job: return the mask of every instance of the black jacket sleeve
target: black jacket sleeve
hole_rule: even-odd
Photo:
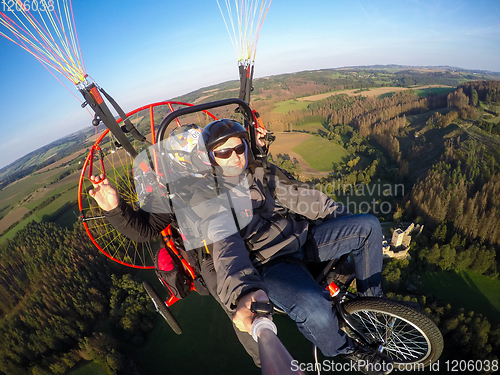
[[[108,211],[104,211],[105,216],[112,226],[120,233],[134,241],[139,242],[143,242],[151,240],[160,235],[161,231],[165,229],[170,223],[172,221],[171,214],[165,213],[153,213],[147,212],[141,209],[135,210],[121,198],[119,204],[115,209]]]

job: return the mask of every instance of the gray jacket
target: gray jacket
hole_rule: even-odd
[[[219,189],[218,193],[201,183],[196,187],[192,202],[195,211],[201,219],[202,234],[213,243],[212,255],[217,276],[217,292],[220,299],[228,309],[234,309],[240,296],[254,290],[266,289],[256,268],[278,257],[296,252],[305,242],[310,221],[321,221],[350,214],[345,207],[338,204],[321,192],[307,184],[290,179],[278,168],[271,164],[267,174],[261,162],[257,162],[235,181],[230,179],[218,179]],[[290,211],[308,219],[298,219],[296,215],[290,215]],[[243,184],[248,188],[246,193],[240,188]],[[265,188],[265,175],[267,180],[267,188]],[[220,199],[213,199],[217,195]]]

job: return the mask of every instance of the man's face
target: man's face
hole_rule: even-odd
[[[222,167],[224,176],[233,177],[240,175],[244,171],[246,164],[246,145],[239,137],[233,137],[228,139],[225,143],[213,149],[214,158],[217,164]]]

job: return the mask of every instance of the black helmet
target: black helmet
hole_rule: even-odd
[[[233,120],[229,119],[220,119],[212,122],[205,127],[202,132],[202,138],[207,152],[211,151],[216,147],[226,142],[229,138],[236,137],[246,139],[248,143],[249,138],[249,134],[246,130],[243,125]]]

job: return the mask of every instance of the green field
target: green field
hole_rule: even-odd
[[[66,204],[77,200],[77,194],[76,185],[72,184],[61,184],[52,190],[47,194],[42,195],[23,205],[30,211],[51,197],[60,194],[62,194],[46,206],[36,211],[30,216],[24,220],[20,221],[16,227],[3,235],[0,241],[13,238],[17,232],[25,227],[32,221],[40,222],[47,219],[53,214],[62,208],[66,208]],[[19,204],[19,199],[23,199],[35,190],[41,186],[41,182],[34,180],[30,177],[15,184],[20,190],[20,192],[8,200],[14,205]],[[62,226],[71,227],[76,219],[72,211],[77,211],[77,207],[73,207],[73,209],[61,214],[63,214],[55,221]]]
[[[332,163],[339,163],[343,161],[343,158],[347,157],[349,154],[343,147],[318,136],[313,136],[291,150],[302,156],[311,167],[319,171],[327,172],[333,170],[333,166]]]
[[[441,95],[446,94],[455,90],[457,88],[453,87],[431,87],[433,88],[415,89],[414,92],[420,97],[431,95]]]
[[[439,95],[446,94],[455,90],[455,87],[430,87],[432,88],[414,89],[413,90],[417,96],[422,97],[430,95]],[[396,93],[393,91],[391,92],[387,92],[376,97],[380,99],[387,97],[391,97]]]
[[[494,117],[485,119],[485,121],[491,123],[496,124],[500,123],[500,116],[496,116],[498,117]]]
[[[299,125],[294,125],[293,128],[294,131],[304,131],[311,132],[313,133],[318,131],[319,130],[325,130],[324,126],[319,122],[310,122],[305,124]]]
[[[70,184],[59,185],[56,187],[50,189],[47,194],[42,195],[41,197],[37,197],[37,198],[24,205],[28,210],[32,210],[33,209],[43,202],[52,197],[59,194],[65,194],[68,190],[73,189],[77,186],[73,183],[68,183]],[[76,199],[76,190],[73,190],[74,199]]]
[[[466,310],[482,314],[492,323],[500,324],[500,280],[494,280],[482,275],[471,272],[427,272],[421,276],[422,286],[420,291],[426,295],[431,293],[438,296],[446,302],[451,304],[455,308],[462,307]]]
[[[480,103],[482,109],[484,109],[488,111],[492,111],[493,113],[487,113],[485,113],[485,115],[483,119],[487,122],[491,123],[496,124],[500,123],[500,116],[496,116],[493,114],[494,113],[497,113],[499,109],[499,105],[497,104],[490,105],[490,104],[483,102]]]
[[[20,209],[25,209],[26,211],[19,210],[13,215],[2,222],[2,232],[15,222],[21,220],[15,227],[1,237],[0,242],[14,237],[18,231],[26,227],[30,222],[53,221],[64,227],[71,228],[76,219],[76,215],[72,212],[78,212],[77,207],[71,204],[77,200],[77,189],[79,174],[78,172],[72,173],[61,180],[57,181],[61,174],[68,170],[63,166],[40,173],[35,173],[13,183],[0,190],[0,210],[5,209],[1,213],[3,219],[12,210]],[[38,207],[41,203],[45,202],[58,195],[60,195],[53,201],[47,204],[45,207],[37,209],[32,215],[25,219],[22,219],[24,212],[31,211]],[[116,173],[122,173],[123,167],[116,168]]]
[[[126,345],[127,350],[124,354],[130,355],[145,374],[178,374],[231,375],[261,375],[261,370],[257,368],[238,340],[229,319],[215,299],[210,296],[201,296],[196,293],[191,293],[188,297],[175,303],[171,309],[184,332],[177,336],[159,315],[155,327],[150,333],[145,344],[139,348],[132,345]],[[304,362],[313,362],[311,345],[298,330],[294,322],[286,316],[275,315],[273,319],[278,327],[278,335],[280,339],[294,357]],[[165,294],[153,271],[140,271],[139,276],[143,279],[150,281],[161,295]]]
[[[95,362],[88,362],[90,363],[81,364],[74,369],[68,372],[67,375],[109,375],[109,374],[103,366]]]
[[[44,186],[46,181],[48,181],[56,172],[52,171],[45,174],[35,176],[31,175],[12,184],[11,184],[0,191],[0,202],[5,202],[11,204],[11,206],[17,205],[21,200],[25,198],[31,193],[38,188]]]
[[[306,101],[288,100],[289,101],[285,101],[277,103],[276,103],[272,112],[279,113],[287,114],[291,111],[298,110],[306,108],[311,103]]]
[[[212,296],[201,296],[196,293],[191,293],[188,297],[174,304],[170,309],[183,329],[182,335],[176,335],[167,324],[159,315],[156,326],[150,333],[145,344],[139,348],[127,344],[126,354],[131,356],[145,374],[171,374],[257,375],[261,373],[237,339],[229,319]],[[300,360],[312,362],[311,346],[309,342],[302,336],[291,319],[285,316],[275,316],[275,321],[278,328],[278,335],[289,351]],[[163,290],[152,271],[140,271],[140,276],[150,281],[162,296]]]

